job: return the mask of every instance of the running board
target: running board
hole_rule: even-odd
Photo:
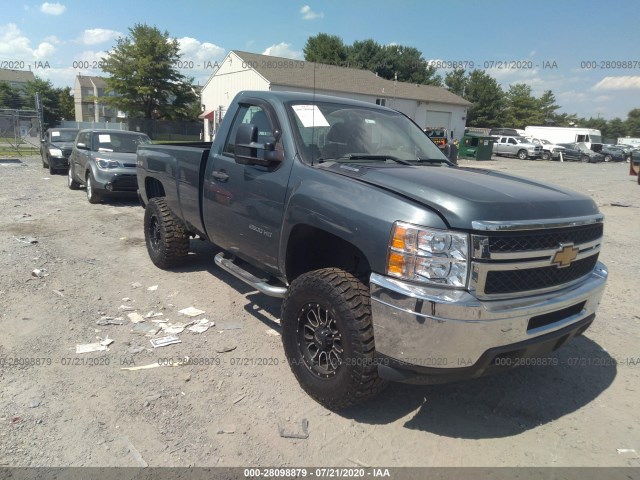
[[[224,252],[220,252],[214,258],[216,265],[253,287],[260,292],[271,297],[283,298],[285,296],[287,289],[286,287],[276,286],[269,284],[266,279],[260,279],[235,264],[232,259],[225,258]]]

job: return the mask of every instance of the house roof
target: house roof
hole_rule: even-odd
[[[373,95],[386,98],[395,98],[468,106],[473,104],[441,87],[393,81],[382,78],[367,70],[357,69],[257,54],[234,50],[233,52],[271,84],[301,88]]]
[[[6,69],[0,69],[0,81],[12,82],[21,83],[25,83],[35,81],[35,77],[32,71],[26,71]]]
[[[76,75],[76,81],[83,87],[88,87],[93,88],[94,84],[98,88],[106,88],[107,84],[103,77],[91,76]]]

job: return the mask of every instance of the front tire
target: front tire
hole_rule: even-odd
[[[72,190],[78,190],[80,185],[79,184],[79,183],[74,180],[72,172],[72,168],[71,163],[69,166],[67,178],[68,182],[68,188]]]
[[[551,154],[547,152],[544,152],[542,155],[542,160],[543,160],[547,161],[551,159]]]
[[[527,151],[525,150],[522,150],[518,151],[517,157],[521,160],[526,160],[528,157]]]
[[[96,191],[95,186],[95,180],[91,171],[88,171],[86,178],[86,184],[85,182],[87,199],[91,204],[97,204],[101,202],[102,198],[100,194]]]
[[[162,269],[178,266],[183,263],[189,251],[189,236],[180,220],[169,209],[163,197],[157,197],[150,200],[145,210],[144,221],[144,227],[145,241],[148,253],[154,265]]]
[[[293,372],[303,389],[320,404],[330,409],[339,409],[363,402],[378,394],[386,386],[386,382],[378,377],[376,364],[374,359],[375,351],[369,291],[362,282],[349,273],[337,268],[328,268],[305,273],[292,282],[282,305],[282,337],[285,353]]]
[[[608,154],[604,156],[604,162],[610,162],[612,160],[612,156]]]
[[[589,163],[590,161],[590,159],[588,155],[585,155],[581,156],[581,162],[584,163]]]

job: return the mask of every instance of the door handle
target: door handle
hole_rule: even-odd
[[[220,171],[214,171],[212,174],[213,178],[221,182],[226,182],[230,176],[223,170]]]

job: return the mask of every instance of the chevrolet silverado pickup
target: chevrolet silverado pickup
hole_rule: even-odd
[[[388,108],[342,98],[290,92],[245,91],[233,99],[213,143],[196,146],[139,145],[137,163],[139,194],[145,208],[144,231],[148,253],[155,266],[165,269],[179,265],[188,255],[191,236],[214,242],[223,251],[215,256],[215,264],[267,295],[283,298],[281,310],[282,342],[289,365],[304,391],[332,410],[362,402],[378,393],[387,382],[436,383],[471,378],[526,363],[525,359],[546,356],[589,328],[606,285],[607,269],[598,259],[603,235],[603,218],[591,197],[550,185],[493,171],[458,167],[449,162],[423,131],[406,116]]]

